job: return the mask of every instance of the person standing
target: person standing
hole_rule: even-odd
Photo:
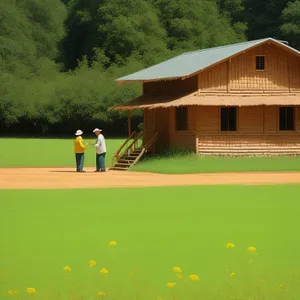
[[[102,130],[98,128],[97,128],[93,130],[93,133],[97,136],[96,145],[95,143],[96,153],[96,168],[95,172],[104,172],[106,171],[105,162],[106,150],[106,146],[105,139],[102,133]]]
[[[76,138],[74,142],[74,148],[76,164],[76,171],[78,172],[86,172],[84,171],[83,171],[84,159],[84,152],[86,148],[87,147],[83,144],[83,140],[82,137],[83,131],[79,130],[77,130],[75,134]]]

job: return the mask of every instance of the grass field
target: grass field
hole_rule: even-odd
[[[183,152],[171,152],[162,156],[148,157],[144,160],[132,168],[131,171],[139,171],[170,174],[205,173],[206,172],[226,172],[249,171],[300,171],[300,157],[267,157],[263,158],[257,157],[226,158],[208,157],[200,157],[194,154]],[[75,165],[75,160],[73,150],[73,139],[0,139],[0,167],[55,167],[66,166],[70,167]],[[114,152],[120,147],[124,140],[120,139],[107,139],[107,152],[106,163],[109,168],[111,165],[111,158]],[[95,149],[92,147],[88,147],[85,153],[85,166],[95,166]],[[86,139],[86,141],[93,143],[95,139]]]
[[[299,278],[300,256],[300,246],[298,235],[300,224],[299,214],[300,206],[299,200],[300,186],[293,185],[252,187],[234,186],[114,189],[89,190],[15,191],[0,190],[0,299],[41,299],[45,300],[64,299],[88,300],[97,299],[185,299],[237,299],[241,300],[282,299],[298,299],[300,292]],[[183,279],[178,279],[172,269],[175,265],[182,269]],[[35,288],[37,293],[34,297],[25,292],[26,288]],[[200,281],[191,281],[188,277],[191,273],[200,276]],[[110,273],[103,276],[98,271],[105,267]],[[12,288],[19,293],[10,297],[7,292]],[[246,250],[251,246],[256,247],[257,255]],[[167,283],[177,282],[175,288],[168,288]],[[68,265],[72,270],[66,274],[62,269]],[[89,260],[96,260],[96,266],[89,267]],[[109,247],[109,241],[117,241],[116,247]],[[224,246],[232,242],[236,247],[228,249]],[[105,298],[95,294],[99,292],[106,292]]]
[[[182,154],[174,153],[176,154],[167,154],[163,156],[158,156],[149,159],[147,158],[141,163],[134,166],[130,171],[145,172],[150,172],[166,174],[180,174],[203,173],[226,172],[264,171],[300,171],[300,157],[201,157],[194,154],[188,154],[182,151]]]
[[[47,167],[56,166],[54,167],[63,166],[75,166],[75,160],[73,146],[74,139],[4,139],[0,139],[0,167],[14,167],[18,166],[23,167]],[[113,153],[120,147],[123,142],[121,139],[106,139],[107,149],[107,156],[106,160],[107,166],[110,166]],[[88,147],[85,152],[85,166],[95,166],[95,148],[91,147]],[[94,143],[96,139],[84,139],[84,142]]]

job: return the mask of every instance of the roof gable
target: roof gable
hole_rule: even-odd
[[[271,42],[292,52],[295,54],[300,56],[300,52],[295,49],[288,46],[277,40],[270,38],[251,41],[230,45],[206,49],[195,51],[187,52],[163,62],[137,72],[117,79],[118,82],[135,81],[152,81],[176,79],[178,78],[185,77],[198,72],[238,54],[267,42]]]

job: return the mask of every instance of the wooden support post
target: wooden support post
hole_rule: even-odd
[[[131,112],[132,111],[128,110],[128,138],[131,134]]]
[[[231,78],[230,73],[230,66],[231,60],[228,60],[227,63],[227,93],[231,92],[230,91],[230,83],[231,79],[230,76]]]
[[[291,91],[291,83],[290,76],[291,78],[290,69],[290,60],[288,55],[287,57],[287,68],[288,76],[288,80],[289,94]]]
[[[265,105],[263,105],[263,134],[265,134]]]

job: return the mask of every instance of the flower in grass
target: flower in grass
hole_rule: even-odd
[[[175,273],[181,273],[182,271],[180,267],[174,267],[173,270]]]
[[[100,271],[101,274],[103,275],[107,275],[108,274],[108,270],[106,268],[102,268]]]
[[[89,267],[94,267],[96,265],[96,261],[95,260],[91,260],[90,262],[89,260]]]
[[[173,282],[171,282],[167,284],[167,287],[172,288],[177,284]]]
[[[232,243],[227,243],[226,246],[226,248],[233,248],[236,246]]]
[[[26,291],[26,293],[31,294],[36,294],[36,289],[34,288],[27,288]]]
[[[106,295],[105,292],[98,292],[97,295],[102,297]]]
[[[112,247],[117,245],[116,241],[111,241],[110,243],[109,241],[109,246]]]
[[[193,274],[189,276],[189,279],[193,281],[199,281],[200,279],[198,275],[194,274]]]
[[[285,288],[284,284],[280,284],[280,286],[279,286],[281,290],[284,290]]]
[[[66,272],[70,272],[72,269],[68,266],[66,266],[62,269]]]
[[[15,295],[19,293],[14,289],[9,289],[8,291],[8,295]]]
[[[183,277],[183,275],[179,273],[177,274],[176,275],[178,279],[182,279]]]
[[[257,252],[256,251],[256,248],[252,246],[250,247],[248,247],[247,251],[253,253]]]
[[[233,277],[235,276],[235,272],[231,272],[230,276]]]

